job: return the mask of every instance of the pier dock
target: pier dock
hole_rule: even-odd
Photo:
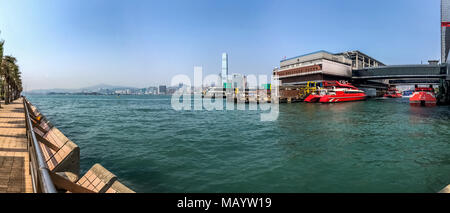
[[[31,176],[29,170],[29,157],[27,147],[27,141],[24,106],[22,99],[17,99],[13,103],[6,105],[2,101],[0,112],[0,193],[31,193],[32,191]]]

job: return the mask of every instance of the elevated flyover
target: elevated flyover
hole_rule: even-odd
[[[411,79],[405,79],[389,80],[389,85],[403,85],[407,84],[410,85],[414,84],[425,85],[440,85],[441,81],[440,79],[421,79],[413,78]]]
[[[355,70],[352,71],[352,79],[356,86],[357,85],[375,88],[380,88],[380,84],[384,84],[386,87],[390,84],[394,85],[405,84],[438,84],[439,88],[438,101],[441,103],[450,103],[450,82],[449,67],[447,63],[442,64],[412,65],[402,65],[386,66],[366,68]]]
[[[388,66],[365,68],[352,71],[352,80],[375,80],[398,79],[427,79],[425,80],[434,79],[444,79],[448,78],[447,64],[441,65],[400,65]]]

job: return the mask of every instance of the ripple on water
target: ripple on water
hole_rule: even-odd
[[[170,96],[50,96],[29,96],[30,100],[64,133],[81,147],[81,166],[83,173],[95,163],[100,163],[117,175],[122,182],[139,192],[435,192],[450,183],[450,157],[447,153],[450,148],[450,122],[450,107],[420,108],[410,107],[407,101],[384,99],[361,102],[336,104],[308,104],[304,103],[280,105],[279,119],[274,122],[259,122],[260,111],[174,111],[170,105]]]

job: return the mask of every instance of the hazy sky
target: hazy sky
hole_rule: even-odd
[[[0,38],[5,40],[5,53],[16,56],[22,71],[25,90],[56,88],[78,88],[103,83],[117,85],[144,87],[161,84],[168,84],[173,76],[179,74],[192,74],[194,65],[203,65],[205,74],[219,74],[221,67],[221,52],[229,53],[229,73],[269,74],[284,56],[291,57],[323,49],[332,52],[339,52],[357,49],[387,64],[412,64],[440,58],[440,0],[292,0],[161,0],[157,1],[105,0],[0,0]]]

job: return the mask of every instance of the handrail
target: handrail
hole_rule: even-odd
[[[57,191],[52,180],[50,176],[48,167],[44,159],[42,151],[38,141],[36,138],[31,121],[29,112],[28,107],[28,102],[26,98],[27,97],[23,97],[27,130],[28,139],[31,140],[28,144],[31,149],[29,149],[32,174],[33,182],[33,188],[35,192],[50,193],[57,193]],[[35,186],[39,183],[39,187]]]

